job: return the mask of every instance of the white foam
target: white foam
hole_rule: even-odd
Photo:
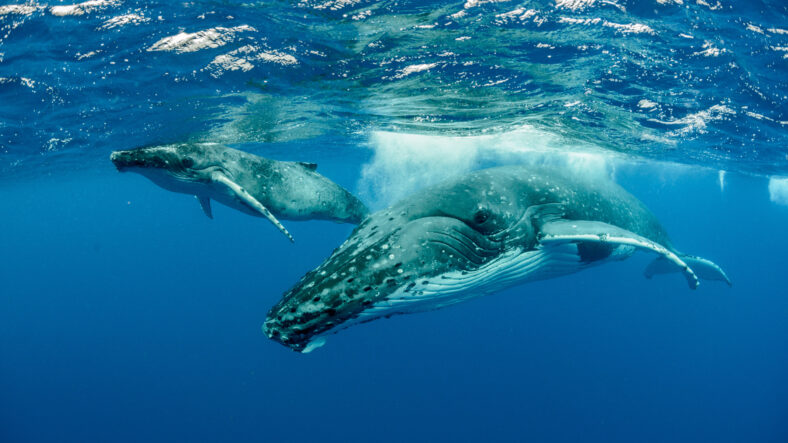
[[[115,28],[131,24],[136,25],[149,22],[150,19],[140,14],[130,13],[131,14],[120,15],[109,19],[105,21],[98,29],[106,30]]]
[[[788,177],[780,177],[774,176],[770,178],[768,187],[771,201],[778,204],[788,206]]]
[[[378,131],[371,134],[368,143],[374,154],[370,162],[363,167],[358,186],[361,197],[375,208],[381,208],[419,189],[482,167],[501,164],[520,164],[545,165],[573,171],[579,174],[589,174],[610,176],[613,172],[615,154],[603,155],[600,150],[589,145],[569,145],[559,136],[527,126],[515,130],[488,135],[458,136],[413,134]]]
[[[77,4],[54,6],[50,7],[50,14],[57,16],[77,16],[86,14],[107,8],[107,7],[119,5],[122,1],[118,0],[89,0],[85,2]]]
[[[720,49],[715,47],[711,42],[705,41],[703,45],[703,51],[699,51],[692,54],[693,55],[699,55],[707,57],[716,57],[723,53],[728,51],[724,48]]]
[[[212,60],[208,67],[213,71],[211,75],[217,78],[225,72],[232,71],[237,71],[239,70],[245,72],[254,68],[253,64],[249,62],[246,58],[238,57],[231,52],[231,53],[219,55]]]
[[[501,3],[511,1],[509,0],[467,0],[465,4],[464,5],[464,9],[470,9],[484,4],[491,3]]]
[[[696,0],[697,5],[705,6],[711,10],[717,10],[722,9],[722,4],[718,1],[713,5],[703,0]]]
[[[649,109],[653,108],[657,106],[657,103],[647,99],[641,99],[638,103],[638,107],[644,109]]]
[[[81,60],[89,58],[94,56],[98,54],[100,51],[90,51],[84,54],[78,52],[76,55],[76,60]]]
[[[654,119],[649,119],[649,121],[665,125],[675,125],[683,127],[668,133],[669,135],[674,136],[688,135],[694,132],[704,133],[708,122],[721,120],[730,115],[735,115],[737,112],[724,105],[720,104],[714,105],[708,109],[687,115],[683,118],[665,121]]]
[[[638,23],[621,24],[607,21],[600,18],[584,18],[586,19],[567,17],[560,17],[558,21],[559,23],[563,23],[585,25],[594,25],[601,24],[602,26],[614,29],[624,34],[636,34],[645,33],[653,35],[655,34],[654,30],[647,25]]]
[[[193,33],[180,32],[181,33],[163,38],[152,45],[146,51],[167,51],[179,53],[193,52],[208,48],[214,48],[222,46],[234,40],[236,34],[243,32],[253,32],[257,30],[249,25],[242,25],[231,28],[217,27]]]
[[[245,72],[251,70],[255,66],[253,62],[260,61],[279,64],[285,66],[298,64],[298,60],[293,56],[276,50],[262,51],[258,47],[251,45],[247,45],[227,53],[218,56],[205,68],[210,71],[212,76],[218,78],[225,72],[239,70]]]
[[[759,27],[758,26],[751,23],[749,23],[745,25],[746,29],[760,34],[764,34],[764,31]]]
[[[351,15],[351,19],[355,21],[362,20],[363,20],[371,16],[372,12],[371,10],[366,10],[352,16]]]
[[[540,26],[544,23],[545,19],[537,15],[539,11],[532,9],[527,10],[521,7],[506,13],[497,14],[495,23],[499,25],[506,24],[516,20],[523,22],[529,18],[533,18],[533,22]]]
[[[584,9],[588,7],[592,7],[597,0],[556,0],[555,3],[557,9],[568,9],[573,11],[580,10]]]
[[[12,14],[19,15],[28,16],[37,11],[41,7],[34,4],[30,4],[20,5],[10,5],[0,6],[0,16]]]
[[[652,28],[644,24],[637,23],[623,24],[616,23],[605,21],[602,26],[613,28],[619,31],[624,34],[638,34],[645,33],[649,34],[654,35],[655,33]]]
[[[783,58],[788,58],[788,47],[776,46],[770,46],[771,49],[775,51],[781,52],[785,52],[785,54],[783,54]]]
[[[293,65],[298,63],[298,60],[294,56],[275,50],[270,51],[262,52],[258,54],[256,58],[263,61],[274,63],[287,66],[288,65]]]
[[[361,0],[330,0],[323,3],[314,6],[313,9],[322,10],[330,10],[337,11],[357,4],[361,2]]]
[[[397,75],[394,76],[394,78],[402,78],[411,74],[426,71],[431,69],[437,66],[437,63],[431,63],[429,64],[416,64],[407,66],[399,71]]]

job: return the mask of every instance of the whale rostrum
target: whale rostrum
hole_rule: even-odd
[[[206,217],[213,218],[211,199],[248,214],[266,218],[292,242],[293,237],[278,219],[299,220],[319,219],[358,224],[368,212],[366,206],[353,195],[327,178],[316,172],[317,165],[313,163],[280,161],[268,159],[214,143],[179,143],[139,148],[131,150],[112,152],[111,159],[119,171],[132,171],[142,174],[161,187],[170,191],[195,195]]]
[[[656,217],[637,199],[612,181],[569,174],[558,170],[521,166],[508,166],[477,171],[423,190],[386,209],[370,215],[354,231],[321,265],[309,272],[269,311],[263,330],[268,337],[300,352],[308,352],[324,343],[326,336],[352,325],[394,315],[436,309],[527,282],[566,275],[600,264],[629,257],[637,250],[656,254],[657,258],[645,271],[646,277],[668,272],[681,272],[691,289],[697,288],[701,279],[730,281],[720,267],[708,260],[682,254],[675,249]]]

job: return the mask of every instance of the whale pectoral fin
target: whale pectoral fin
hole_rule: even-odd
[[[550,245],[565,243],[576,243],[580,252],[580,245],[598,245],[604,247],[611,247],[628,246],[657,253],[663,259],[670,263],[683,273],[691,289],[695,289],[699,284],[698,277],[690,266],[679,256],[665,247],[651,240],[627,230],[606,223],[594,221],[558,219],[553,221],[549,221],[538,226],[538,240],[541,244]]]
[[[223,174],[218,172],[213,175],[213,180],[223,184],[229,188],[239,199],[268,219],[272,223],[292,242],[294,242],[294,238],[281,223],[266,207],[239,185]]]
[[[205,196],[195,195],[195,197],[198,201],[203,211],[208,218],[213,219],[210,198]]]
[[[732,287],[732,282],[724,271],[716,264],[709,260],[699,257],[679,254],[679,257],[693,269],[700,278],[707,280],[714,280],[723,281]],[[678,272],[679,270],[673,263],[667,260],[662,257],[658,257],[648,265],[644,272],[645,278],[650,278],[657,274]]]
[[[318,165],[316,163],[304,162],[296,162],[299,164],[310,170],[316,170]]]

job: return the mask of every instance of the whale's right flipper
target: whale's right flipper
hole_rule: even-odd
[[[682,260],[692,267],[700,278],[707,280],[714,280],[723,281],[732,287],[732,282],[724,271],[716,264],[709,260],[699,257],[687,255],[679,254]],[[672,273],[678,271],[677,267],[672,263],[666,260],[662,257],[659,257],[648,265],[644,272],[645,277],[650,279],[657,274]]]
[[[221,183],[228,187],[238,198],[249,206],[257,211],[264,216],[280,230],[292,242],[294,242],[294,238],[281,223],[266,207],[239,185],[224,174],[220,172],[216,172],[213,176],[213,180]]]
[[[545,207],[544,214],[534,212],[533,216],[537,224],[539,243],[546,246],[569,243],[618,247],[627,246],[649,251],[659,254],[661,259],[673,266],[675,270],[683,273],[691,289],[695,289],[699,284],[698,277],[688,263],[680,257],[662,245],[628,230],[602,222],[582,220],[571,220],[560,218],[560,206]]]

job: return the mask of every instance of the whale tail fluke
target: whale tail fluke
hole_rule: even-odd
[[[683,261],[694,270],[697,276],[705,280],[711,280],[724,281],[728,286],[732,286],[732,282],[722,268],[710,260],[690,255],[677,254]],[[681,271],[675,264],[667,260],[663,257],[659,257],[648,265],[644,272],[645,277],[651,279],[654,275],[677,272]]]

